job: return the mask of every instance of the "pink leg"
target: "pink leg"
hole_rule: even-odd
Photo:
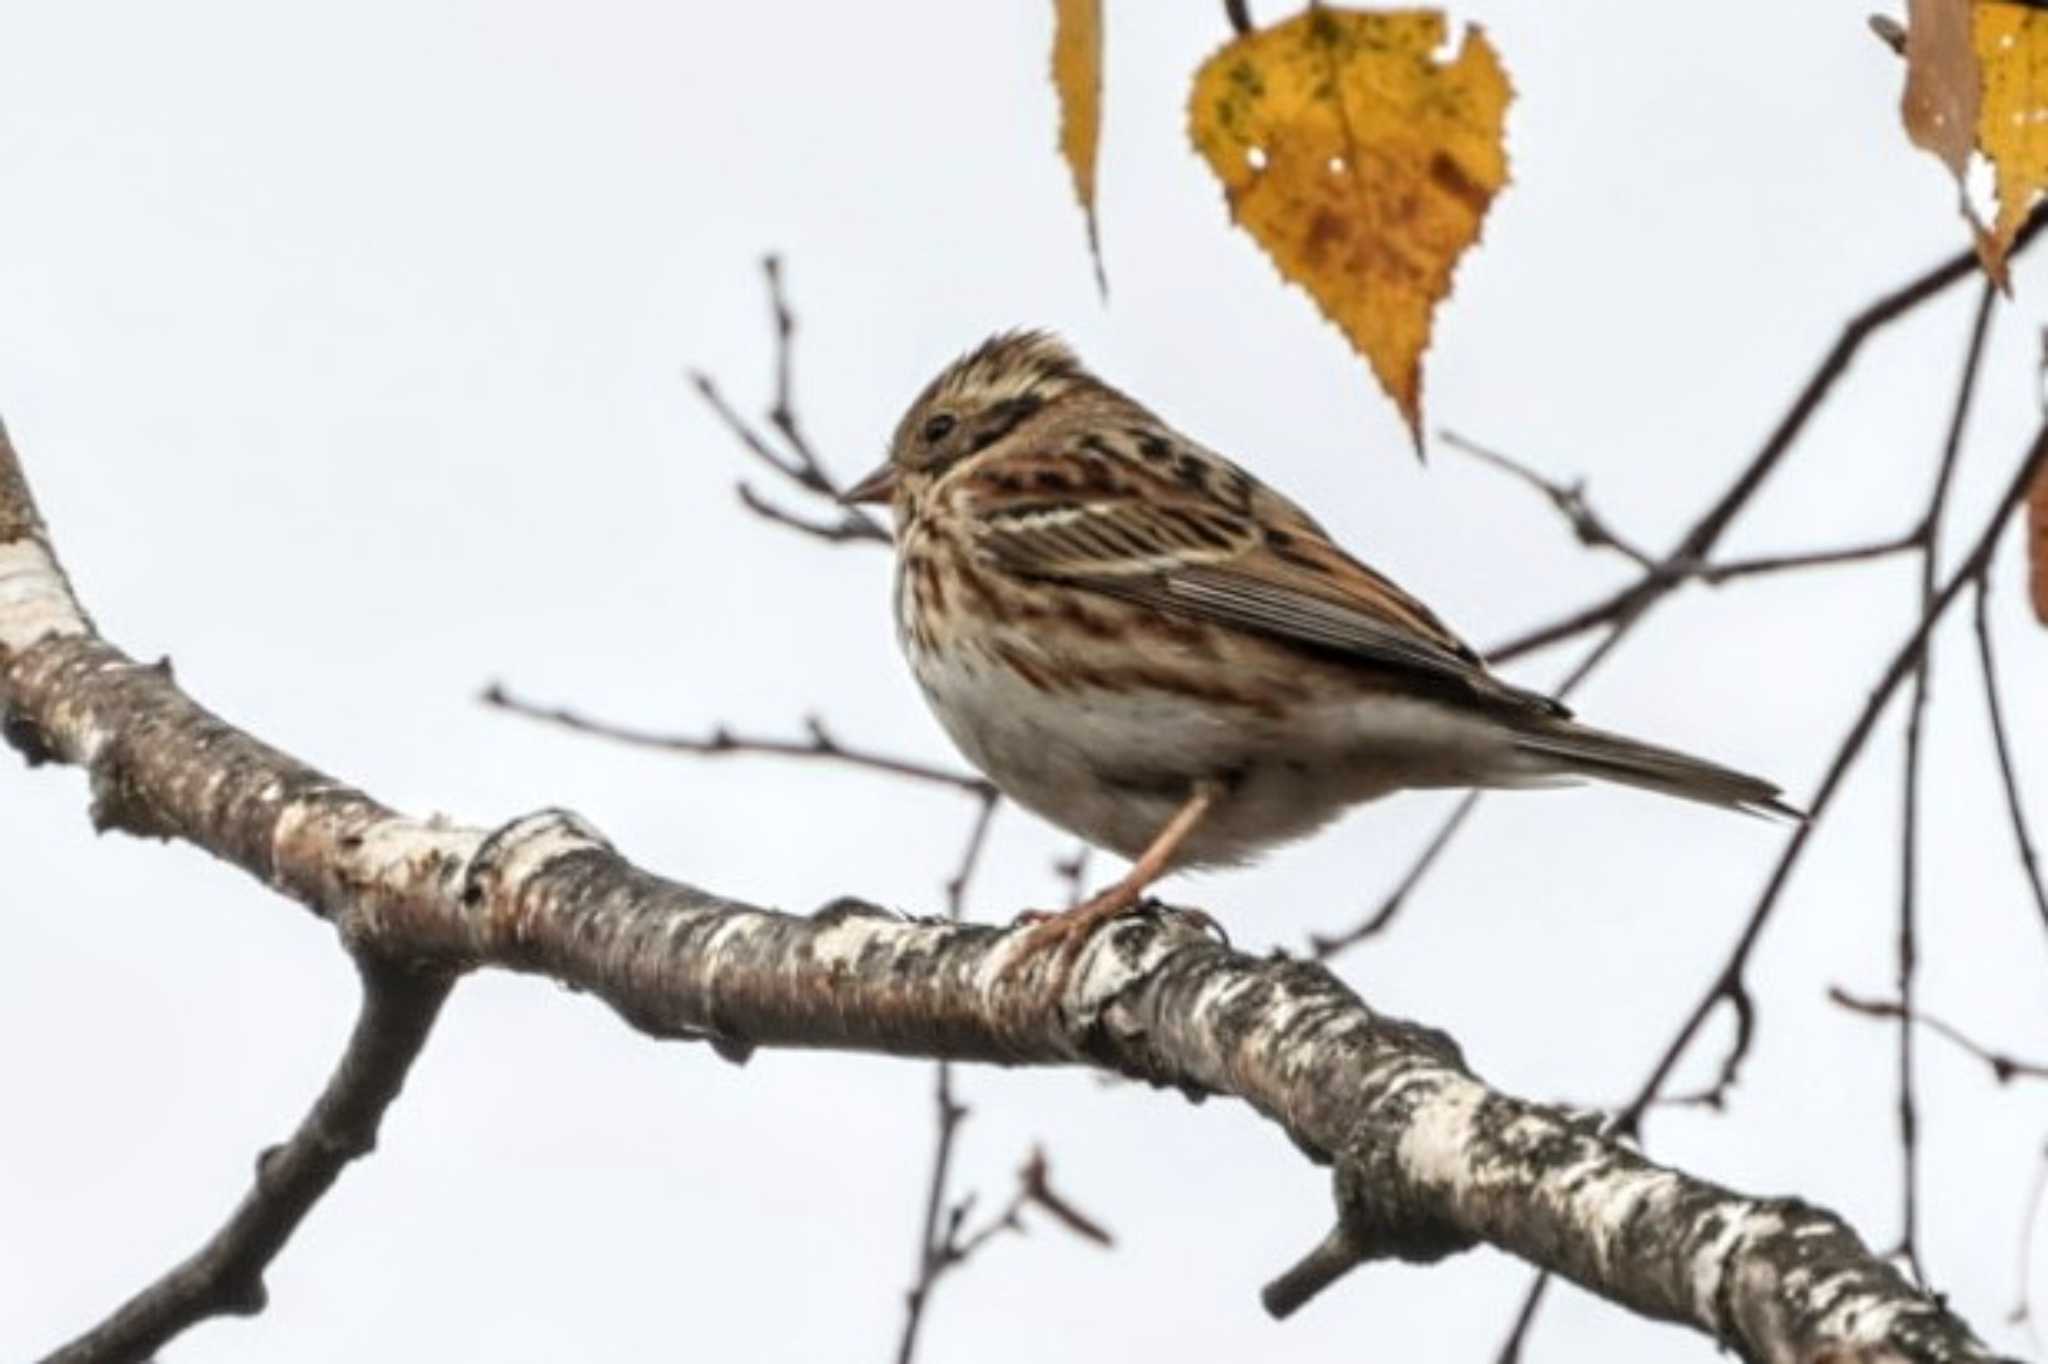
[[[1086,901],[1032,924],[1005,973],[1016,971],[1049,950],[1057,949],[1061,964],[1055,986],[1060,984],[1097,926],[1131,909],[1139,902],[1147,888],[1164,874],[1178,851],[1223,793],[1219,783],[1199,782],[1191,796],[1160,831],[1123,878]]]

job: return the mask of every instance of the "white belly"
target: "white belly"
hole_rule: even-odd
[[[1157,691],[1047,693],[1002,666],[967,649],[961,656],[914,655],[913,668],[936,716],[965,756],[1015,801],[1095,845],[1133,857],[1147,846],[1203,779],[1222,781],[1227,794],[1188,840],[1177,866],[1231,865],[1319,828],[1347,807],[1403,786],[1436,784],[1418,763],[1413,723],[1440,728],[1440,707],[1411,701],[1333,702],[1290,713],[1284,726]],[[1373,744],[1365,734],[1385,723],[1403,731],[1392,745]]]

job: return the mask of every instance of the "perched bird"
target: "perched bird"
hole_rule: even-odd
[[[1561,703],[1502,681],[1429,608],[1337,545],[1306,511],[1088,372],[1062,342],[1044,332],[1000,333],[941,371],[901,418],[884,465],[845,492],[846,502],[890,504],[896,523],[895,613],[900,642],[932,710],[964,755],[1012,799],[1086,840],[1135,860],[1120,882],[1031,930],[1036,950],[1060,944],[1069,963],[1096,924],[1135,905],[1149,884],[1172,869],[1231,864],[1318,828],[1346,808],[1402,788],[1541,786],[1594,777],[1727,808],[1799,817],[1772,783],[1697,758],[1578,724]]]

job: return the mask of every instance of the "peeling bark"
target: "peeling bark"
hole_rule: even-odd
[[[1005,974],[1021,936],[994,928],[907,917],[848,898],[806,917],[771,912],[638,870],[573,813],[543,810],[490,831],[407,817],[233,728],[183,695],[165,667],[136,664],[96,636],[54,560],[11,449],[0,432],[0,733],[31,761],[76,764],[89,773],[96,825],[194,844],[244,869],[331,923],[351,950],[371,960],[452,971],[491,966],[537,974],[594,994],[651,1036],[708,1039],[735,1060],[757,1045],[841,1049],[1019,1065],[1087,1064],[1191,1095],[1236,1095],[1276,1123],[1313,1162],[1335,1166],[1338,1229],[1267,1293],[1275,1312],[1290,1310],[1354,1265],[1388,1257],[1429,1262],[1482,1241],[1568,1277],[1624,1307],[1709,1333],[1750,1361],[1985,1361],[1993,1357],[1965,1325],[1871,1254],[1836,1216],[1791,1199],[1751,1199],[1652,1163],[1586,1116],[1510,1098],[1484,1086],[1443,1033],[1376,1013],[1316,963],[1239,955],[1209,938],[1199,916],[1158,908],[1104,926],[1055,1000],[1043,969]]]

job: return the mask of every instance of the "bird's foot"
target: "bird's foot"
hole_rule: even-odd
[[[1027,973],[1050,953],[1053,959],[1053,973],[1047,984],[1048,997],[1055,1000],[1064,992],[1077,960],[1099,926],[1135,908],[1143,897],[1143,885],[1120,881],[1088,900],[1059,912],[1025,911],[1014,921],[1025,931],[999,974],[1007,982]]]

